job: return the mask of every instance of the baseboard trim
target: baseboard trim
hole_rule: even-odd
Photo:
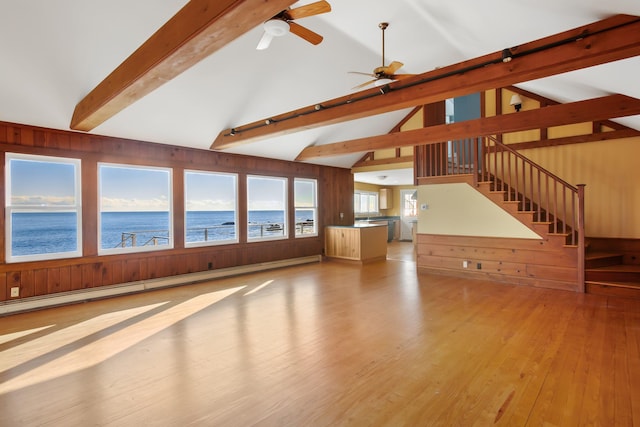
[[[152,290],[189,284],[215,279],[286,267],[319,262],[323,259],[321,255],[309,256],[226,268],[139,281],[59,293],[48,295],[5,301],[0,303],[0,316],[77,303]]]

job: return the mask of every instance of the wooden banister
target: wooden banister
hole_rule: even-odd
[[[455,175],[472,175],[474,186],[480,181],[488,181],[493,183],[492,190],[505,192],[505,201],[517,201],[519,210],[533,213],[535,222],[549,222],[551,233],[567,235],[567,244],[579,246],[584,234],[584,224],[581,220],[584,216],[584,191],[568,183],[554,174],[538,165],[492,136],[427,144],[415,148],[415,177],[417,183],[422,178],[439,177]]]

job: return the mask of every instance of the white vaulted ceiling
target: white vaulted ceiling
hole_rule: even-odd
[[[291,34],[274,40],[267,50],[259,51],[255,48],[262,35],[262,27],[256,27],[92,130],[96,134],[207,149],[222,130],[348,94],[367,78],[348,71],[369,72],[381,64],[381,39],[378,24],[384,21],[391,23],[386,33],[386,63],[397,59],[405,64],[399,73],[421,73],[567,30],[617,14],[640,15],[640,2],[633,0],[501,0],[444,2],[436,0],[329,0],[333,9],[330,13],[302,19],[299,23],[324,36],[322,44],[314,46]],[[0,120],[68,130],[75,105],[185,4],[186,0],[113,0],[100,2],[81,0],[0,0],[3,21],[0,30]],[[640,99],[639,57],[517,85],[560,102],[576,101],[618,92]],[[403,118],[407,110],[303,131],[231,148],[228,152],[291,160],[305,147],[387,133]],[[365,153],[314,159],[313,163],[349,167]],[[618,122],[640,130],[640,116],[632,116]],[[299,1],[293,8],[312,2]]]

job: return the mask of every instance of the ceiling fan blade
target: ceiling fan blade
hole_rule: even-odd
[[[389,74],[389,75],[393,74],[404,65],[404,64],[398,61],[393,61],[389,66],[385,67],[385,74]]]
[[[329,12],[331,11],[331,5],[326,1],[322,0],[306,5],[293,9],[285,11],[287,16],[292,20],[316,15]]]
[[[374,83],[377,79],[374,79],[361,84],[354,87],[351,89],[358,89],[363,88],[370,85]]]
[[[258,50],[263,50],[268,48],[273,38],[273,36],[267,32],[265,31],[256,48]]]
[[[290,27],[290,31],[300,37],[312,44],[316,45],[322,42],[323,38],[322,36],[312,31],[307,28],[293,22],[289,22]]]

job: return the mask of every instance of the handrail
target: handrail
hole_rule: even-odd
[[[577,187],[574,186],[568,183],[561,178],[549,171],[533,162],[529,159],[507,145],[501,142],[496,138],[492,136],[485,137],[490,140],[500,146],[514,155],[519,158],[531,165],[531,166],[544,172],[544,173],[565,186],[570,188],[577,192]]]

